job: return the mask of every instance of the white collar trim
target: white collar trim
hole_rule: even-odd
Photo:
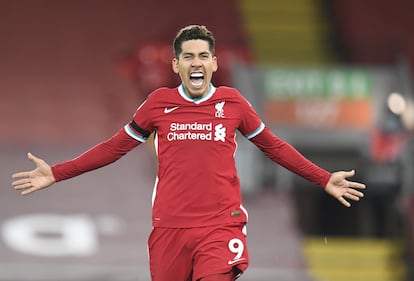
[[[203,96],[199,98],[191,98],[186,92],[184,86],[184,84],[181,84],[178,88],[179,94],[186,100],[192,102],[196,104],[199,104],[207,100],[212,97],[216,90],[216,86],[215,88],[210,82],[210,88],[208,92]]]

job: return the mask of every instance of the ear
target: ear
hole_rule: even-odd
[[[179,74],[179,63],[177,58],[173,58],[172,61],[172,68],[174,72],[174,73]]]
[[[213,58],[213,72],[216,72],[218,69],[218,65],[217,58],[215,55]]]

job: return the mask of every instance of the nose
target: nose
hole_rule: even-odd
[[[194,57],[192,61],[191,66],[201,66],[201,62],[200,58],[196,57]]]

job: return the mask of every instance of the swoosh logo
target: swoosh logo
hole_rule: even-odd
[[[168,114],[169,113],[179,108],[179,106],[175,106],[177,107],[167,108],[167,107],[164,109],[164,113]]]
[[[228,261],[228,264],[231,265],[244,260],[247,258],[239,258],[241,259],[232,260]]]

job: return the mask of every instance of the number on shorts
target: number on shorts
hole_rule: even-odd
[[[239,239],[238,238],[234,238],[229,241],[228,246],[229,250],[236,255],[233,259],[234,260],[240,259],[242,255],[244,250],[244,246],[243,242]]]

